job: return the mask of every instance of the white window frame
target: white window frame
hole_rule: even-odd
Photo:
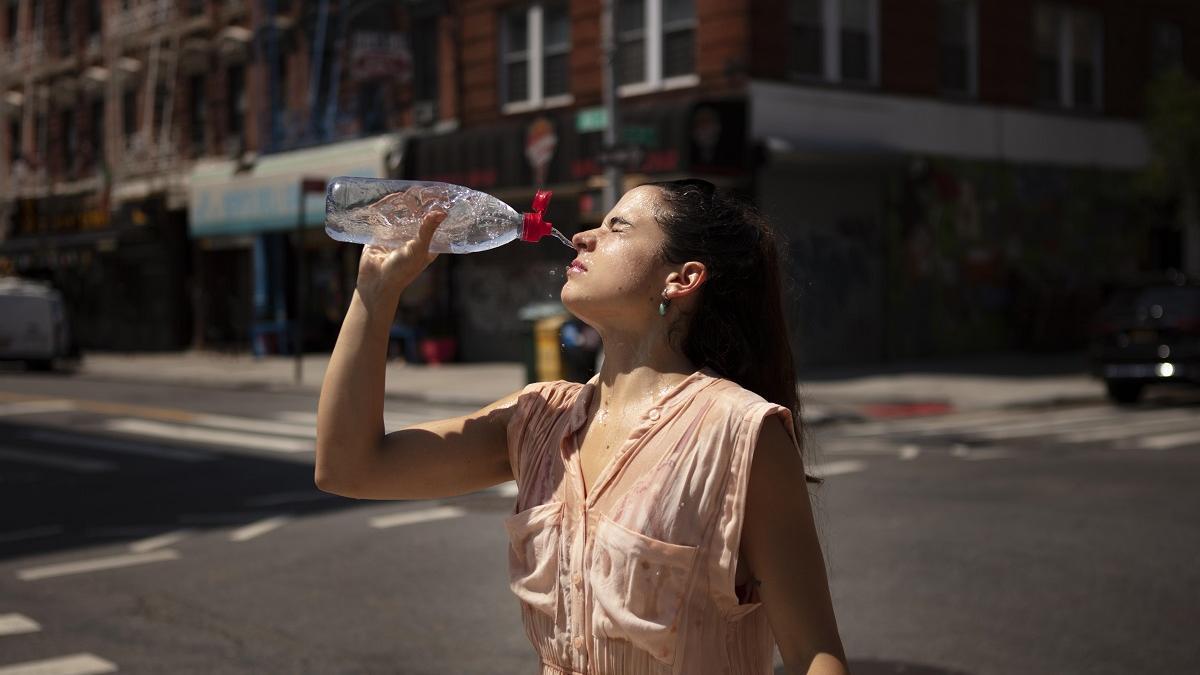
[[[663,79],[663,34],[664,30],[662,0],[645,0],[644,36],[645,60],[645,77],[643,81],[624,84],[617,88],[618,96],[634,96],[661,90],[684,88],[698,85],[700,80],[698,73],[688,73]],[[693,17],[693,30],[697,30],[698,20]]]
[[[529,86],[527,99],[502,103],[502,112],[506,114],[548,108],[566,106],[574,103],[573,95],[569,93],[547,97],[543,95],[544,81],[543,65],[546,54],[544,42],[544,3],[538,2],[525,7],[527,38],[527,50],[523,52],[526,63]],[[500,80],[502,84],[501,101],[507,99],[507,67],[509,60],[507,21],[501,20],[501,29]],[[504,10],[504,14],[515,10],[511,9]],[[570,52],[569,45],[566,53]]]
[[[821,8],[821,22],[823,42],[822,65],[823,74],[817,79],[830,83],[877,87],[880,80],[880,19],[879,0],[867,0],[869,48],[868,61],[869,72],[867,81],[845,80],[842,75],[841,52],[841,5],[843,0],[820,0]],[[811,74],[792,72],[791,77],[798,80],[811,81],[815,78]]]
[[[1063,109],[1099,112],[1104,111],[1104,82],[1105,66],[1103,58],[1105,39],[1103,17],[1099,12],[1086,9],[1081,9],[1055,4],[1038,4],[1034,12],[1053,12],[1057,25],[1057,59],[1059,87],[1057,105]],[[1095,97],[1094,105],[1082,106],[1077,104],[1074,98],[1074,74],[1072,66],[1072,60],[1074,49],[1074,38],[1073,29],[1074,19],[1085,17],[1095,21],[1098,38],[1093,55],[1094,65]]]
[[[944,93],[954,96],[965,96],[969,98],[977,98],[979,94],[979,33],[978,0],[960,0],[965,6],[965,30],[967,54],[967,88],[966,92],[945,89],[943,83],[938,82]]]

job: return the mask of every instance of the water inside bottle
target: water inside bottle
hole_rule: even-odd
[[[573,250],[577,250],[575,246],[568,237],[567,237],[555,228],[551,228],[551,233],[555,238],[566,246]]]

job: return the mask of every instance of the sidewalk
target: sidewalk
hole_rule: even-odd
[[[1008,353],[853,367],[830,367],[803,369],[799,373],[801,397],[806,407],[805,418],[812,410],[814,421],[841,418],[889,418],[985,409],[1039,407],[1104,401],[1105,395],[1103,383],[1087,374],[1086,353],[1047,354]]]
[[[1082,352],[1052,355],[1003,354],[891,364],[802,369],[799,376],[805,418],[811,425],[843,420],[892,418],[994,408],[1032,407],[1101,401],[1104,396],[1103,383],[1085,374],[1086,360]],[[328,362],[328,354],[305,355],[299,385],[294,380],[294,358],[283,356],[256,357],[213,352],[191,351],[170,353],[86,354],[76,376],[94,379],[164,382],[246,389],[318,391]],[[393,399],[483,406],[521,388],[525,384],[524,367],[518,363],[474,363],[427,366],[392,361],[387,365],[386,394]]]
[[[1085,374],[1086,360],[1080,353],[1042,355],[1014,354],[851,367],[800,370],[800,396],[804,405],[804,418],[814,425],[841,419],[870,419],[915,416],[996,408],[1050,406],[1103,400],[1104,384]],[[208,352],[124,354],[94,353],[85,357],[77,376],[106,380],[181,383],[241,389],[318,390],[329,361],[328,354],[308,354],[302,363],[302,381],[295,384],[295,360],[289,357],[264,357]],[[389,362],[385,385],[389,398],[482,406],[524,387],[524,369],[521,363],[418,365]]]

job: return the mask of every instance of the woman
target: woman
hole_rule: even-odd
[[[382,412],[387,329],[401,292],[435,256],[427,250],[442,214],[425,219],[418,239],[395,251],[365,248],[354,295],[323,383],[318,414],[316,483],[323,490],[350,497],[376,499],[429,499],[477,491],[515,478],[520,490],[513,514],[508,517],[510,586],[520,600],[523,620],[546,674],[771,674],[774,640],[790,673],[847,673],[810,506],[798,437],[799,406],[782,310],[775,236],[754,209],[718,192],[706,181],[689,180],[644,185],[625,194],[599,227],[574,235],[577,254],[560,294],[564,306],[600,333],[606,358],[590,383],[537,382],[472,414],[384,434]]]

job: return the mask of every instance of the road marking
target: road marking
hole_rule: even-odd
[[[104,570],[178,559],[180,555],[176,551],[168,549],[142,553],[121,555],[50,565],[17,571],[17,577],[21,580],[30,581],[60,576]]]
[[[245,502],[245,506],[257,507],[328,500],[336,497],[332,494],[312,491],[297,491],[295,492],[286,492],[264,495],[250,499]]]
[[[215,513],[185,514],[179,516],[178,522],[182,524],[203,525],[223,525],[245,523],[261,518],[262,514],[255,512],[232,513],[228,512],[223,513],[219,512]]]
[[[292,520],[290,516],[277,516],[258,521],[240,528],[234,531],[230,535],[230,541],[237,542],[243,542],[257,537],[283,526]]]
[[[47,452],[42,450],[7,448],[0,448],[0,460],[7,460],[32,464],[82,473],[98,473],[112,471],[117,467],[113,463],[98,460],[86,459]]]
[[[302,425],[283,422],[222,415],[196,415],[191,422],[202,426],[260,433],[271,435],[293,436],[305,438],[315,438],[316,434],[315,428],[310,425]]]
[[[905,444],[899,450],[899,459],[909,461],[916,459],[920,455],[921,451],[919,446],[911,444]]]
[[[64,530],[61,526],[43,526],[0,534],[0,543],[8,543],[30,539],[41,538],[52,536],[59,534]]]
[[[1150,449],[1159,450],[1170,449],[1186,445],[1196,444],[1200,444],[1200,430],[1181,433],[1152,435],[1141,438],[1135,442],[1135,446],[1140,449]]]
[[[840,460],[815,465],[810,468],[810,473],[816,477],[821,478],[858,472],[866,469],[868,465],[864,462],[855,460]]]
[[[95,675],[116,672],[118,667],[111,662],[90,654],[84,653],[69,656],[15,664],[7,666],[0,666],[0,675]]]
[[[369,522],[372,528],[387,528],[407,525],[452,518],[460,517],[466,514],[466,510],[458,507],[437,507],[426,509],[373,517]]]
[[[110,439],[48,431],[32,431],[25,436],[34,441],[58,445],[76,445],[99,450],[106,450],[122,453],[141,455],[178,461],[191,462],[211,461],[216,458],[210,453],[197,450],[188,450],[176,448],[139,445],[132,444],[115,439]]]
[[[384,412],[384,418],[385,428],[394,430],[413,425],[434,420],[458,417],[470,412],[470,408],[450,408],[438,406],[428,406],[407,413],[393,412]],[[317,414],[313,412],[291,411],[286,411],[275,414],[277,419],[300,424],[312,425],[315,429]]]
[[[493,487],[490,490],[501,497],[510,498],[515,498],[519,493],[519,489],[515,481],[509,481]]]
[[[997,411],[986,411],[970,412],[939,416],[934,418],[865,423],[846,430],[842,435],[846,437],[859,437],[885,435],[899,433],[914,433],[988,422],[994,420],[1011,418],[1015,416],[1014,411],[1001,410]]]
[[[892,455],[896,452],[895,444],[889,440],[877,438],[861,437],[863,438],[831,438],[817,441],[816,446],[819,454],[869,454]]]
[[[1135,436],[1155,435],[1155,431],[1166,432],[1191,431],[1195,429],[1200,421],[1192,412],[1191,414],[1130,421],[1119,425],[1102,427],[1095,429],[1074,432],[1058,435],[1057,440],[1076,443],[1123,439]]]
[[[1087,441],[1089,436],[1094,436],[1091,440],[1103,440],[1109,434],[1119,434],[1131,428],[1160,425],[1177,425],[1184,422],[1195,421],[1194,415],[1175,413],[1165,413],[1134,417],[1127,413],[1117,417],[1091,418],[1060,420],[1049,420],[1039,424],[1024,424],[1021,428],[1003,429],[983,429],[970,432],[974,435],[992,439],[1016,439],[1047,435],[1054,435],[1060,439],[1070,439],[1077,434]]]
[[[46,400],[23,401],[0,404],[0,416],[8,416],[49,413],[73,411],[77,408],[75,402],[63,399],[50,399]]]
[[[114,538],[143,537],[150,534],[161,531],[161,526],[145,525],[140,526],[122,526],[93,528],[89,529],[85,532],[85,536],[91,537]]]
[[[129,548],[136,553],[144,553],[168,546],[178,542],[191,534],[191,530],[185,529],[180,529],[131,543]]]
[[[41,627],[37,622],[23,615],[12,613],[0,615],[0,636],[23,634],[41,631]]]
[[[971,450],[960,457],[966,461],[983,461],[1001,459],[1012,457],[1012,453],[1001,449],[981,449],[977,450]]]
[[[313,451],[313,445],[310,441],[290,438],[282,438],[239,432],[217,430],[128,418],[106,421],[105,427],[113,431],[176,440],[292,453]]]

